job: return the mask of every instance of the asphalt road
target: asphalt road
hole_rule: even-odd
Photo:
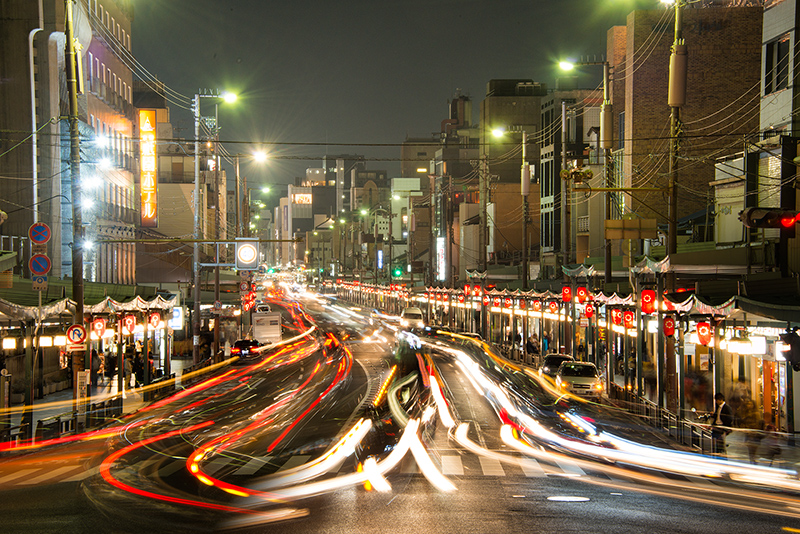
[[[770,490],[724,478],[672,474],[618,463],[576,459],[529,439],[538,456],[521,453],[502,439],[498,404],[480,393],[475,381],[451,355],[399,349],[390,324],[373,324],[358,310],[341,310],[323,303],[309,303],[307,308],[323,329],[342,339],[354,358],[350,365],[344,350],[319,351],[302,344],[272,362],[285,362],[268,371],[243,367],[219,371],[222,379],[159,408],[139,413],[124,422],[124,430],[86,440],[0,457],[0,532],[293,532],[405,532],[414,533],[527,532],[800,532],[800,500],[797,492]],[[369,451],[392,450],[403,432],[392,425],[382,402],[387,377],[397,371],[396,381],[412,374],[417,361],[430,363],[455,422],[469,425],[464,435],[471,448],[455,438],[457,425],[447,429],[441,417],[432,417],[419,433],[431,463],[451,487],[439,490],[417,457],[409,451],[384,477],[391,489],[357,483],[309,491],[299,498],[283,493],[313,487],[315,476],[303,479],[312,463],[358,425],[365,413],[371,413],[383,440],[372,440]],[[578,404],[566,408],[642,442],[665,446],[663,440],[610,407]],[[321,468],[324,480],[343,481],[360,469],[352,454]],[[396,393],[412,420],[426,417],[412,408],[416,394],[434,406],[422,385],[412,383]],[[212,449],[197,464],[212,485],[204,483],[187,468],[187,460]],[[497,381],[510,392],[528,378],[521,375]],[[565,402],[544,402],[542,413]],[[361,462],[366,459],[365,449],[355,448]],[[236,488],[246,488],[251,495],[236,495]],[[565,418],[549,413],[554,425]],[[579,431],[568,437],[577,442]]]

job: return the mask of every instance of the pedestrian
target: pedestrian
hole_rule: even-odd
[[[782,450],[776,428],[774,424],[767,424],[765,428],[765,435],[761,443],[761,448],[763,452],[762,456],[769,461],[769,466],[773,465],[776,456],[781,455]]]
[[[730,432],[730,428],[733,421],[733,416],[731,408],[725,402],[725,397],[721,392],[717,392],[714,397],[716,407],[711,417],[712,448],[714,453],[725,457],[725,438]]]
[[[98,373],[100,369],[100,357],[96,349],[92,349],[90,354],[91,362],[90,361],[91,366],[90,379],[93,390],[97,387],[98,379]]]
[[[144,366],[142,354],[141,352],[137,353],[132,365],[133,366],[132,371],[133,371],[134,381],[135,387],[140,387],[144,382]]]
[[[123,367],[124,371],[124,377],[123,388],[131,388],[130,380],[133,373],[132,352],[125,355]]]
[[[109,351],[106,355],[106,359],[104,367],[105,375],[109,380],[113,379],[117,369],[117,355],[113,352]]]
[[[762,432],[760,431],[761,423],[756,405],[752,398],[745,396],[740,399],[740,405],[736,415],[738,426],[744,430],[744,442],[747,449],[749,460],[751,464],[756,464],[757,454],[758,449],[763,436]]]
[[[99,366],[97,374],[98,379],[99,383],[103,383],[104,385],[105,379],[105,355],[101,352],[98,359],[99,361]]]

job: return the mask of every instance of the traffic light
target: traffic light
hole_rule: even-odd
[[[795,329],[779,334],[780,339],[787,347],[784,351],[784,355],[787,361],[791,364],[794,371],[800,371],[800,336],[798,336]]]
[[[235,247],[235,265],[237,270],[256,270],[259,265],[259,241],[237,241]]]
[[[402,277],[403,273],[402,267],[398,266],[394,266],[392,270],[392,276],[396,278],[398,278]]]
[[[793,210],[780,208],[768,208],[752,207],[742,210],[739,214],[739,218],[745,226],[752,228],[770,228],[793,229],[796,223],[799,219],[797,210]]]

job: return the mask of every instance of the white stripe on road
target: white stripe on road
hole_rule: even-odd
[[[36,472],[40,470],[40,467],[35,469],[26,469],[9,474],[4,477],[0,478],[0,484],[1,484],[23,477]]]
[[[494,458],[480,457],[480,461],[482,469],[484,475],[491,476],[505,476],[505,472],[499,460]]]
[[[262,466],[268,462],[271,457],[269,455],[264,457],[254,457],[243,466],[233,473],[235,475],[251,475],[258,471]]]
[[[30,485],[38,484],[57,477],[63,474],[77,470],[83,470],[83,466],[70,465],[51,470],[47,470],[44,474],[19,482],[19,484]]]
[[[441,456],[442,466],[442,474],[447,475],[464,475],[463,464],[460,456],[443,455]]]
[[[519,458],[519,464],[526,477],[545,477],[546,473],[536,460],[529,458]]]

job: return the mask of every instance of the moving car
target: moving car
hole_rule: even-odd
[[[231,349],[231,356],[238,356],[239,358],[238,363],[246,363],[260,359],[261,355],[261,350],[262,344],[256,340],[244,339],[235,341]]]
[[[417,329],[421,329],[425,326],[423,313],[421,309],[416,307],[408,307],[403,310],[401,314],[401,326],[410,330]]]
[[[556,385],[561,389],[578,396],[587,397],[600,398],[603,392],[603,383],[595,364],[588,362],[566,361],[560,365],[556,375]]]
[[[545,356],[539,369],[539,375],[547,375],[551,377],[555,377],[558,371],[559,367],[563,362],[572,361],[573,359],[571,355],[556,353],[552,353]]]

